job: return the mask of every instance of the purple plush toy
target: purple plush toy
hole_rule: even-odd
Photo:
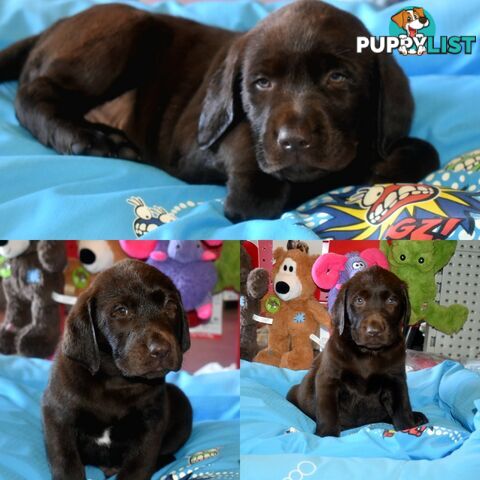
[[[312,277],[316,285],[323,290],[329,290],[327,302],[329,312],[331,312],[332,308],[341,286],[345,283],[357,273],[371,266],[376,265],[389,270],[388,262],[383,252],[376,248],[370,248],[360,252],[351,252],[344,255],[333,253],[327,253],[318,257],[313,266],[312,271]]]
[[[217,272],[213,261],[218,257],[212,252],[204,249],[200,241],[159,241],[154,251],[150,253],[147,263],[155,267],[171,278],[181,295],[185,311],[196,310],[199,319],[206,320],[210,318],[212,313],[212,292],[217,281]]]

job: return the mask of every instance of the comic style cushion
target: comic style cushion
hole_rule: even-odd
[[[443,239],[458,239],[467,240],[480,238],[480,150],[474,150],[451,161],[444,168],[433,173],[426,177],[424,183],[414,184],[383,184],[359,187],[345,187],[320,196],[300,206],[296,211],[287,213],[283,217],[304,225],[323,238],[342,239],[415,239],[420,240]]]

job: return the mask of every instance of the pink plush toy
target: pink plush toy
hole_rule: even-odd
[[[155,248],[157,244],[157,240],[120,240],[119,242],[122,248],[126,254],[132,258],[139,259],[144,259],[148,258],[150,254]]]
[[[329,290],[327,303],[329,312],[331,311],[341,286],[358,272],[374,265],[377,265],[388,270],[389,266],[385,255],[379,249],[371,248],[358,252],[351,252],[344,255],[333,253],[328,253],[320,256],[315,262],[312,269],[312,277],[316,285],[323,290]]]

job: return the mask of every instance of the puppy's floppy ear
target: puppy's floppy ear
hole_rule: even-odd
[[[406,20],[406,16],[409,14],[404,10],[403,10],[391,17],[391,20],[401,28],[404,28],[407,22]]]
[[[100,358],[94,325],[96,310],[95,298],[86,291],[80,296],[70,313],[67,320],[65,332],[62,343],[62,351],[65,356],[84,365],[92,375],[98,371],[100,366]]]
[[[415,13],[416,13],[420,16],[418,17],[425,17],[425,15],[424,8],[420,7],[414,7],[413,9]]]
[[[171,319],[174,315],[175,320],[178,324],[178,339],[182,352],[185,353],[190,347],[190,337],[188,320],[182,303],[180,293],[176,291],[175,293],[167,302],[165,307],[171,316]]]
[[[191,344],[190,339],[189,327],[188,320],[186,314],[182,305],[180,303],[179,316],[179,321],[181,321],[181,347],[183,354],[189,349]]]
[[[232,44],[219,68],[212,74],[203,103],[202,109],[199,120],[198,136],[197,139],[199,144],[202,149],[208,148],[220,138],[232,124],[236,114],[240,108],[240,67],[243,49],[243,36],[238,40]]]
[[[379,97],[378,96],[377,125],[377,149],[378,153],[381,158],[386,158],[393,144],[397,141],[408,136],[412,120],[414,108],[413,98],[410,91],[408,79],[392,55],[386,54],[377,54],[378,85]]]
[[[347,294],[348,288],[344,285],[340,290],[340,291],[335,301],[332,311],[332,322],[334,326],[338,329],[339,335],[342,335],[345,327],[345,323],[348,319],[347,300],[348,295]]]

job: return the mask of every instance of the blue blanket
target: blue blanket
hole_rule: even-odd
[[[471,480],[478,478],[480,466],[480,376],[450,360],[429,369],[407,374],[409,391],[413,408],[426,414],[429,419],[428,425],[402,432],[395,432],[389,424],[375,424],[343,432],[339,438],[329,437],[321,438],[314,435],[315,426],[313,421],[284,398],[291,386],[299,382],[306,372],[281,369],[256,363],[243,362],[241,366],[241,480],[254,480],[262,478],[324,480],[351,480],[418,479],[459,478]]]
[[[326,196],[275,221],[249,221],[233,226],[223,215],[224,187],[188,185],[152,167],[122,160],[103,158],[60,156],[40,144],[18,124],[13,110],[16,82],[0,84],[0,232],[0,236],[24,238],[34,231],[38,238],[135,238],[135,226],[157,228],[145,236],[160,238],[314,238],[318,235],[342,239],[337,223],[330,221],[338,213],[324,206],[324,202],[343,204],[344,198]],[[475,44],[472,55],[431,55],[398,59],[409,76],[417,105],[412,134],[430,141],[438,148],[443,166],[456,157],[480,147],[478,128],[480,121],[480,44]],[[0,48],[28,35],[39,32],[60,17],[73,14],[96,3],[109,3],[101,0],[1,0],[0,5]],[[171,0],[148,8],[134,1],[126,2],[138,7],[191,18],[205,23],[243,31],[251,27],[260,19],[286,2],[265,5],[244,0],[220,3],[204,2],[182,6]],[[442,171],[426,180],[431,185],[452,187],[468,193],[467,207],[463,209],[463,200],[454,202],[460,226],[436,225],[440,238],[480,238],[478,198],[472,195],[479,191],[480,172],[475,168],[466,172],[458,172],[447,175]],[[435,18],[437,35],[469,35],[477,33],[480,23],[480,9],[472,0],[456,0],[453,16],[449,1],[425,0],[422,4]],[[395,12],[411,3],[406,1],[382,10],[369,3],[332,0],[333,4],[358,15],[375,35],[387,35],[390,18]],[[387,235],[385,228],[362,234],[368,225],[365,221],[350,238],[374,238]],[[426,210],[438,216],[443,204],[440,200],[412,214],[414,218],[424,218]],[[153,218],[145,219],[141,205],[151,208]],[[351,218],[346,218],[340,226],[352,231]],[[453,217],[449,209],[442,218]]]
[[[193,478],[234,480],[239,478],[239,371],[229,371],[212,374],[192,376],[184,372],[169,375],[168,380],[177,385],[188,395],[194,409],[194,426],[192,436],[176,455],[176,461],[155,474],[152,480],[176,480],[183,471],[187,475],[198,474]],[[41,423],[40,400],[47,383],[51,362],[42,360],[0,356],[0,480],[47,480],[51,479],[45,453]],[[101,470],[88,466],[86,477],[90,480],[100,480],[105,478]]]

